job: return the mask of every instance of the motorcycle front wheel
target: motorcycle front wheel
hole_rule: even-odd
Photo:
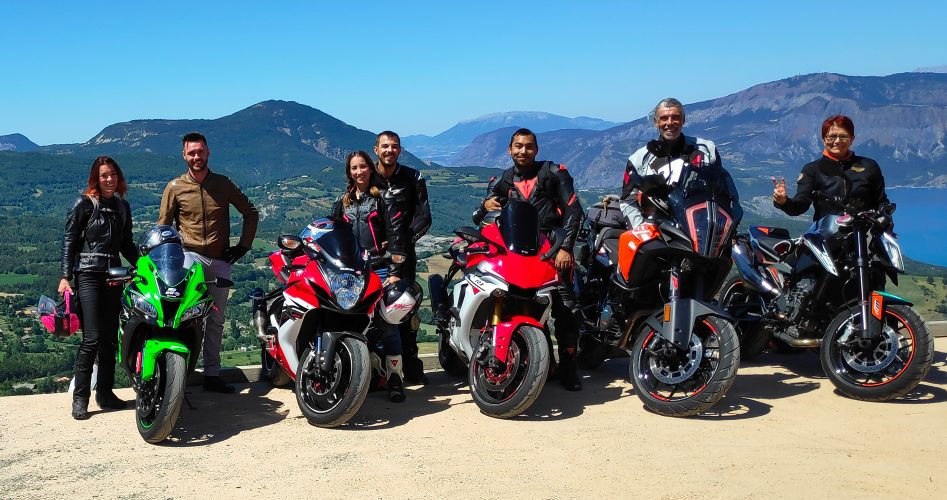
[[[332,369],[328,372],[323,372],[318,365],[318,359],[315,355],[310,359],[311,348],[306,348],[303,352],[296,380],[295,391],[298,404],[303,414],[312,425],[327,428],[336,427],[345,423],[356,413],[364,401],[368,392],[371,375],[369,352],[366,343],[351,337],[346,337],[338,342]]]
[[[837,315],[826,329],[820,352],[820,358],[825,374],[841,393],[851,398],[866,401],[884,401],[903,396],[915,388],[925,377],[933,361],[933,337],[929,332],[923,319],[910,307],[903,305],[889,305],[884,311],[882,331],[878,337],[861,343],[854,332],[861,323],[861,312],[859,307],[849,308]]]
[[[150,382],[143,382],[139,385],[136,397],[136,420],[139,433],[146,442],[154,444],[165,440],[170,434],[180,414],[184,397],[184,391],[186,380],[186,360],[182,354],[171,351],[165,351],[157,358],[154,376]]]
[[[675,348],[667,349],[669,343],[645,323],[640,327],[631,352],[630,377],[637,395],[648,409],[664,416],[686,417],[702,413],[719,401],[733,384],[740,361],[739,341],[735,330],[729,321],[713,316],[708,316],[698,320],[692,332],[688,348],[685,352]]]
[[[732,277],[721,287],[719,295],[720,305],[726,309],[729,314],[736,316],[745,316],[748,309],[759,303],[759,299],[755,292],[746,287],[742,278],[738,277]],[[772,338],[771,334],[765,330],[759,320],[738,322],[734,324],[740,343],[740,354],[742,360],[750,360],[762,354]]]
[[[473,399],[483,413],[496,418],[508,418],[521,414],[537,399],[543,387],[548,374],[550,362],[550,352],[544,332],[540,329],[530,325],[521,325],[513,333],[510,343],[507,361],[503,367],[490,367],[485,353],[490,347],[490,341],[488,337],[480,344],[470,365],[469,382]]]

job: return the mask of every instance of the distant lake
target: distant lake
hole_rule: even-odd
[[[903,251],[911,259],[927,263],[947,266],[947,189],[926,188],[922,189],[904,188],[888,188],[887,192],[889,199],[898,205],[894,216],[896,232]]]

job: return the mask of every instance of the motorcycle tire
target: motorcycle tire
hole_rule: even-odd
[[[438,360],[440,365],[445,372],[452,376],[461,377],[467,374],[467,365],[457,354],[449,344],[447,334],[439,332],[438,335],[439,339],[438,344]]]
[[[598,368],[607,358],[611,351],[611,347],[592,335],[590,334],[581,334],[578,339],[576,353],[576,362],[578,367],[587,370],[592,370]]]
[[[772,335],[763,328],[760,321],[745,321],[733,323],[739,338],[741,360],[751,360],[761,355],[770,343]],[[730,277],[720,289],[719,300],[722,307],[732,314],[732,306],[752,302],[757,303],[758,299],[755,292],[747,289],[742,278],[738,277]]]
[[[872,345],[862,348],[845,344],[843,337],[852,325],[860,325],[861,311],[859,307],[850,307],[838,314],[827,328],[820,351],[820,359],[826,375],[840,393],[851,398],[864,401],[885,401],[904,396],[916,388],[929,371],[933,360],[933,337],[928,330],[924,321],[913,309],[905,305],[890,305],[885,308],[882,334]],[[893,349],[893,342],[897,342],[897,348]]]
[[[312,425],[325,428],[336,427],[345,423],[355,414],[363,403],[368,393],[372,373],[368,348],[364,342],[351,337],[344,337],[337,345],[333,370],[329,373],[323,373],[316,367],[306,366],[311,348],[307,348],[303,351],[296,379],[295,390],[297,402],[303,414]]]
[[[550,362],[550,352],[544,332],[540,329],[530,325],[521,325],[513,333],[510,345],[507,367],[504,373],[498,374],[475,358],[470,364],[469,383],[474,401],[484,414],[498,418],[509,418],[521,414],[537,399],[544,385],[549,372]],[[478,347],[477,352],[490,347],[484,343]]]
[[[283,369],[278,363],[276,359],[267,351],[265,344],[261,343],[261,364],[260,381],[267,381],[272,387],[282,387],[292,383],[292,378]]]
[[[699,414],[709,409],[723,397],[733,384],[740,361],[739,341],[735,329],[729,321],[715,316],[708,316],[698,320],[691,334],[691,357],[684,353],[679,360],[664,360],[657,353],[662,343],[667,342],[645,323],[640,326],[632,349],[629,375],[637,395],[648,409],[663,416],[685,417]],[[694,355],[700,360],[697,364],[693,364]],[[717,354],[708,356],[709,351]]]
[[[140,386],[136,398],[136,420],[139,433],[146,442],[154,444],[164,441],[170,434],[180,414],[184,398],[184,391],[186,383],[186,360],[182,354],[171,351],[164,351],[157,361],[154,377],[151,381]]]

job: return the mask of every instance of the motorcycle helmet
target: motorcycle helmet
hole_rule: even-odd
[[[80,327],[80,322],[78,316],[72,311],[71,296],[71,292],[67,291],[64,294],[64,301],[58,304],[52,299],[44,295],[41,295],[37,309],[40,319],[45,329],[58,338],[65,338],[74,334]]]
[[[403,284],[404,280],[401,280],[393,284],[386,286],[378,309],[381,316],[388,324],[399,324],[404,322],[411,318],[414,312],[418,307],[423,298],[423,291],[417,282],[413,282],[409,284]]]
[[[139,251],[142,256],[147,255],[155,248],[166,243],[172,243],[183,244],[179,234],[171,225],[156,225],[143,234],[139,242]]]

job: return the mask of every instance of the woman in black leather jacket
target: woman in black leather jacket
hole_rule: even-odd
[[[400,268],[384,257],[387,251],[397,251],[401,249],[389,248],[389,243],[397,241],[386,213],[386,206],[381,197],[371,156],[365,151],[354,151],[347,156],[345,164],[345,172],[348,183],[346,192],[335,203],[332,214],[333,219],[346,221],[352,225],[354,235],[358,240],[361,248],[368,250],[373,269],[383,280],[385,285],[391,285],[400,280]],[[385,355],[385,370],[390,401],[401,402],[405,399],[403,387],[402,348],[400,336],[397,325],[388,324],[378,315],[373,321],[373,329],[380,335]]]
[[[109,156],[100,156],[93,161],[86,190],[77,200],[67,216],[62,251],[62,277],[58,289],[60,294],[73,291],[70,281],[74,280],[79,303],[83,338],[76,357],[72,415],[76,419],[87,419],[93,363],[98,359],[96,402],[102,409],[124,409],[127,405],[115,395],[112,389],[114,384],[118,319],[120,311],[121,287],[109,286],[106,281],[108,268],[121,265],[120,254],[133,264],[138,260],[139,253],[132,240],[132,223],[130,206],[123,197],[127,191],[127,184],[119,165]]]

